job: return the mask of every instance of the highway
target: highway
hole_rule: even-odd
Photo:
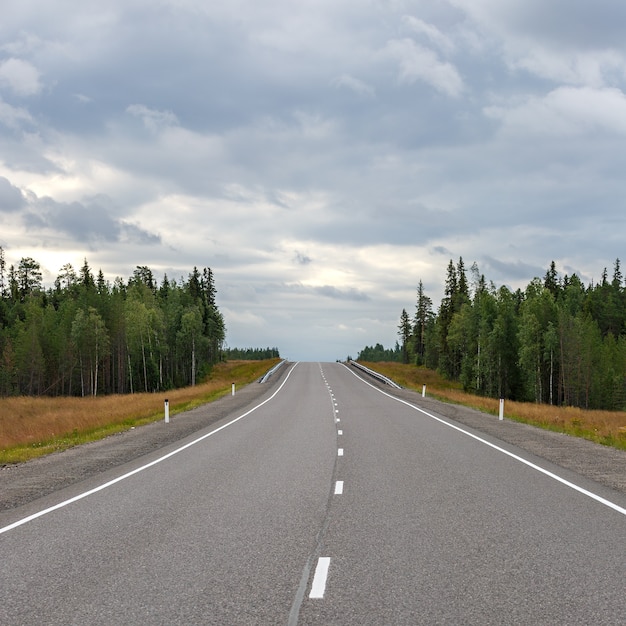
[[[416,393],[415,403],[397,399],[341,363],[294,363],[256,402],[181,441],[21,507],[0,513],[0,624],[251,624],[323,625],[466,624],[626,624],[626,496],[422,408]]]

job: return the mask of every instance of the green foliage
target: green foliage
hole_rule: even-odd
[[[413,344],[412,337],[412,328],[411,321],[408,314],[403,308],[400,320],[400,324],[398,328],[398,333],[401,338],[401,342],[402,362],[406,364],[409,363],[411,356]]]
[[[223,318],[215,302],[216,290],[212,271],[206,267],[201,273],[195,266],[188,279],[178,284],[165,276],[160,287],[148,266],[137,266],[127,283],[119,277],[110,285],[99,270],[96,279],[86,259],[78,272],[69,264],[62,266],[52,289],[42,289],[40,264],[30,258],[21,259],[17,269],[12,266],[6,271],[4,252],[0,246],[0,395],[91,395],[163,390],[193,384],[220,359],[226,331]]]
[[[599,284],[585,286],[577,275],[560,277],[553,261],[543,278],[534,278],[523,292],[487,284],[474,262],[471,268],[471,280],[468,285],[463,259],[455,265],[451,259],[447,267],[443,297],[437,314],[433,313],[431,300],[426,296],[421,280],[418,285],[416,311],[411,329],[407,323],[407,313],[403,308],[398,329],[402,343],[393,350],[386,350],[380,345],[364,348],[359,354],[359,360],[412,362],[437,370],[448,379],[461,382],[465,390],[481,395],[591,409],[626,410],[626,290],[618,258],[615,263],[611,281],[605,268]]]
[[[397,342],[394,349],[386,349],[379,343],[372,347],[367,346],[360,351],[357,357],[357,361],[378,362],[403,362],[403,350]]]
[[[278,348],[274,347],[272,348],[268,347],[266,348],[246,348],[242,349],[238,348],[227,348],[222,351],[223,357],[226,360],[263,360],[275,358],[280,358],[280,354]]]

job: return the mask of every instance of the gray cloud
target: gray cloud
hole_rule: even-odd
[[[118,219],[111,210],[110,201],[105,197],[95,198],[89,201],[65,203],[56,201],[49,197],[39,198],[31,196],[29,200],[29,210],[23,217],[29,229],[45,229],[62,233],[74,240],[88,243],[90,247],[98,244],[102,245],[107,243],[123,241],[129,243],[149,245],[156,245],[161,243],[161,238],[136,224]]]
[[[547,268],[531,265],[518,260],[514,262],[504,262],[486,255],[481,258],[482,263],[480,267],[481,272],[495,280],[497,279],[502,280],[503,276],[506,279],[517,279],[528,282],[535,277],[544,277]]]
[[[368,295],[359,291],[360,290],[354,288],[342,289],[329,285],[324,285],[322,286],[317,286],[313,288],[314,292],[325,297],[342,300],[347,300],[361,302],[370,300]]]
[[[300,253],[301,252],[296,251],[294,260],[297,264],[302,265],[308,265],[313,262],[312,261],[312,260],[308,255]]]
[[[64,262],[81,263],[83,256],[112,276],[128,274],[139,263],[172,277],[185,276],[192,265],[213,267],[227,318],[230,346],[257,338],[260,345],[288,344],[292,357],[335,358],[334,345],[347,345],[354,356],[365,343],[395,342],[398,312],[413,305],[415,284],[422,279],[437,305],[448,259],[476,260],[487,279],[522,286],[554,259],[559,268],[578,268],[582,276],[596,276],[622,252],[625,244],[623,154],[626,60],[625,7],[619,2],[508,0],[365,3],[290,3],[285,0],[227,3],[164,2],[149,4],[111,0],[105,6],[60,0],[3,12],[0,31],[0,209],[8,259],[15,248],[57,268]],[[300,331],[304,319],[307,327],[322,329],[314,341]],[[66,250],[79,258],[57,259]]]
[[[333,300],[349,301],[354,302],[364,302],[370,300],[370,297],[365,293],[355,288],[349,287],[340,288],[330,285],[306,285],[299,282],[297,283],[284,284],[269,287],[273,290],[281,291],[285,293],[316,297],[319,296]]]
[[[20,190],[11,184],[9,180],[1,176],[0,177],[0,213],[17,211],[25,206],[25,200]]]

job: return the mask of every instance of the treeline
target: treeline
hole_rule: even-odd
[[[401,360],[438,370],[450,379],[460,380],[466,390],[481,395],[592,409],[626,410],[626,291],[619,260],[615,261],[612,277],[604,269],[599,282],[585,286],[577,275],[559,275],[553,261],[543,278],[534,278],[524,290],[512,291],[505,286],[497,288],[492,282],[488,284],[474,263],[468,273],[461,258],[457,264],[450,262],[447,268],[444,295],[437,314],[433,313],[432,300],[425,294],[421,280],[418,286],[415,312],[412,317],[403,309],[400,320]]]
[[[223,350],[223,357],[227,360],[262,360],[276,358],[280,358],[280,354],[278,348],[274,347],[272,348],[268,347],[266,348],[247,348],[243,349],[237,348],[227,348]]]
[[[41,267],[33,258],[22,258],[17,267],[6,268],[4,252],[0,246],[0,395],[89,395],[154,391],[195,384],[220,358],[225,335],[224,320],[215,302],[216,290],[212,270],[205,267],[201,273],[195,266],[187,279],[170,280],[166,275],[159,286],[148,266],[138,266],[127,281],[117,277],[111,285],[100,270],[95,278],[86,260],[77,273],[69,263],[63,266],[52,288],[43,289]]]
[[[357,360],[369,362],[402,362],[403,358],[403,354],[400,346],[397,341],[394,349],[386,349],[382,344],[378,343],[374,346],[367,346],[358,353]]]

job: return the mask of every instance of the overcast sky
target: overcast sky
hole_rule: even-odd
[[[79,268],[85,260],[112,281],[117,275],[127,279],[137,265],[149,265],[158,277],[185,278],[194,266],[213,268],[230,347],[278,346],[283,357],[302,360],[336,360],[377,342],[393,347],[402,307],[413,316],[419,279],[438,308],[448,261],[462,256],[467,268],[475,261],[488,280],[518,288],[544,273],[553,259],[561,273],[576,273],[586,282],[597,279],[626,249],[626,3],[622,0],[197,0],[7,0],[0,21],[0,240],[9,266],[30,255],[42,264],[45,282],[51,285],[64,263]]]

